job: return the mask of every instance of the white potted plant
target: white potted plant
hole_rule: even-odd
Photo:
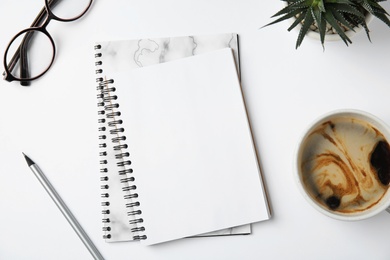
[[[296,45],[296,49],[300,46],[304,38],[308,34],[318,38],[324,47],[325,38],[333,39],[336,38],[343,40],[346,45],[352,43],[350,37],[358,31],[364,29],[369,40],[370,40],[368,21],[373,17],[378,18],[390,27],[390,22],[387,11],[378,3],[387,0],[281,0],[286,2],[286,6],[271,17],[280,17],[265,26],[280,22],[287,19],[294,19],[288,30],[289,31],[296,27],[300,27]]]

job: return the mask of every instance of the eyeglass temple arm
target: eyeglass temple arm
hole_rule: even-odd
[[[26,79],[30,78],[30,72],[28,64],[28,58],[27,54],[29,43],[34,33],[32,30],[25,35],[19,48],[20,50],[20,65],[21,63],[20,70],[20,78],[22,79]],[[20,85],[21,84],[23,86],[28,86],[30,85],[30,81],[21,81]]]
[[[19,57],[20,57],[20,78],[22,79],[26,79],[30,78],[30,73],[28,59],[27,53],[28,51],[29,43],[34,33],[35,32],[31,31],[24,36],[22,41],[13,57],[17,56],[14,62],[16,62],[11,66],[14,67],[17,62]],[[32,27],[38,26],[45,19],[47,15],[45,7],[44,9],[43,7],[41,11],[38,15],[31,26]],[[23,86],[28,86],[30,85],[30,81],[22,81],[19,83]]]
[[[25,39],[23,39],[22,43],[21,43],[11,59],[8,65],[8,70],[11,71],[13,70],[20,57],[20,55],[22,56],[21,63],[22,75],[25,74],[29,74],[28,71],[27,52],[26,46],[27,46]],[[47,8],[43,7],[33,22],[30,27],[37,27],[45,19],[47,15],[46,9]],[[49,7],[54,7],[60,0],[49,0],[48,3]],[[31,38],[31,36],[27,35],[25,37]],[[4,71],[3,76],[5,73]]]
[[[10,70],[11,72],[14,68],[16,64],[19,59],[22,46],[22,44],[20,44],[14,55],[11,59],[8,65],[9,72]],[[34,21],[31,25],[31,27],[35,27],[39,25],[46,16],[46,12],[45,8],[42,8],[42,9]]]

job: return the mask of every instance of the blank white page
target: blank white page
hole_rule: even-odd
[[[231,49],[221,50],[113,75],[122,120],[129,147],[130,157],[141,210],[146,239],[144,243],[153,244],[268,219],[269,212],[252,137]]]

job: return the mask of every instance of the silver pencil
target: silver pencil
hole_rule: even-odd
[[[29,167],[35,175],[45,189],[58,207],[64,216],[77,234],[89,251],[94,258],[94,259],[103,260],[103,257],[88,236],[76,219],[54,188],[50,183],[41,170],[38,165],[27,156],[23,153]]]

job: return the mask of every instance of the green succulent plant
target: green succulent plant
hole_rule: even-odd
[[[286,2],[286,6],[271,17],[280,17],[265,26],[277,23],[290,18],[295,18],[295,20],[288,29],[289,32],[299,24],[301,25],[296,44],[296,49],[300,46],[306,34],[312,26],[317,26],[322,46],[324,46],[327,25],[331,26],[344,42],[347,45],[352,42],[345,32],[345,30],[350,30],[354,31],[359,25],[363,27],[369,40],[371,41],[368,27],[366,23],[365,16],[369,13],[381,20],[388,26],[390,27],[390,21],[388,17],[388,13],[385,10],[379,3],[387,0],[280,0]]]

